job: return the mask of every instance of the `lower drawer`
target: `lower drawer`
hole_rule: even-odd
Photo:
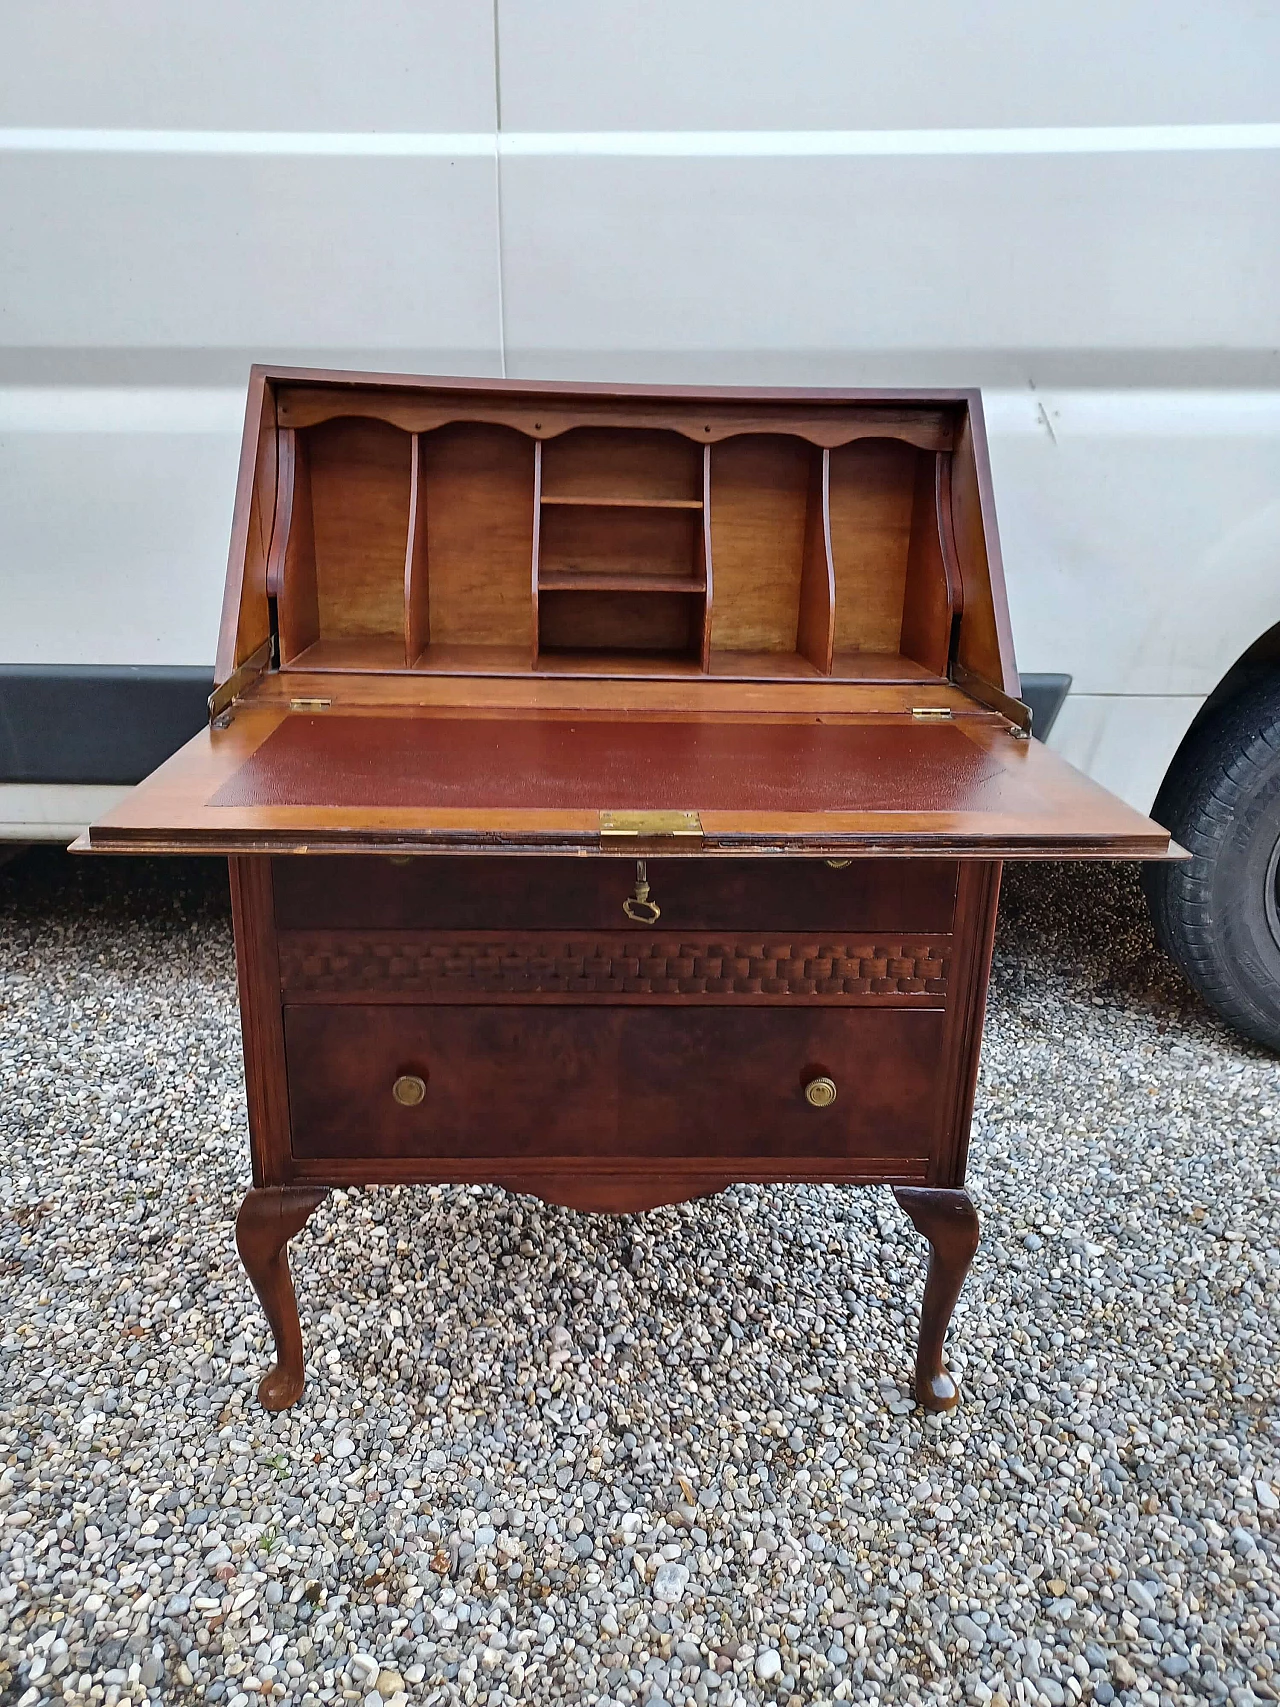
[[[807,1008],[408,1006],[286,1005],[284,1024],[293,1155],[300,1159],[365,1157],[527,1159],[572,1155],[643,1162],[654,1158],[774,1160],[794,1165],[804,1158],[925,1157],[938,1135],[944,1016],[942,1009]],[[833,1081],[837,1096],[828,1106],[813,1106],[805,1088],[821,1077]]]

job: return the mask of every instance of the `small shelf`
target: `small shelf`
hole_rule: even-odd
[[[565,506],[591,508],[618,508],[684,510],[700,510],[704,507],[701,499],[642,496],[618,496],[558,495],[543,492],[540,501],[543,506]]]
[[[280,668],[284,671],[363,673],[398,673],[406,670],[404,638],[402,634],[389,635],[341,636],[323,636],[294,656],[286,659]]]
[[[704,594],[706,590],[705,578],[644,575],[577,573],[570,571],[552,571],[539,574],[539,591],[587,591]]]
[[[833,657],[831,674],[833,678],[848,680],[945,685],[948,677],[936,673],[900,653],[857,651],[836,651]]]
[[[798,652],[731,650],[711,651],[708,675],[740,679],[821,679],[833,682],[947,686],[947,679],[936,675],[909,659],[895,653],[847,652],[835,654],[832,671],[829,676]]]
[[[672,678],[701,677],[703,673],[699,659],[673,652],[637,650],[615,652],[552,647],[540,650],[534,669],[537,675],[573,674],[604,679],[623,677],[646,676]]]
[[[399,636],[370,636],[319,640],[284,666],[284,672],[513,675],[528,673],[529,659],[527,648],[479,644],[430,644],[406,671]],[[703,675],[699,660],[664,651],[637,652],[565,649],[543,649],[536,669],[545,672],[613,676],[642,674]],[[899,653],[836,653],[829,681],[947,687],[947,681]],[[821,672],[799,653],[728,650],[712,652],[708,673],[713,678],[747,680],[823,679]]]

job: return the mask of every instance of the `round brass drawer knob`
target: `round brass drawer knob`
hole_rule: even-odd
[[[816,1108],[827,1108],[837,1099],[837,1088],[833,1080],[826,1076],[820,1076],[810,1081],[805,1087],[804,1095],[809,1104]]]
[[[426,1082],[422,1077],[415,1075],[402,1075],[395,1080],[392,1089],[393,1098],[403,1106],[410,1107],[418,1105],[424,1100],[426,1093]]]

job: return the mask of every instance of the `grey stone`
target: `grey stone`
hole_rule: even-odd
[[[980,1652],[986,1644],[986,1634],[968,1614],[959,1614],[952,1618],[952,1626],[956,1634],[965,1638],[974,1654]]]
[[[769,1682],[780,1676],[783,1669],[781,1657],[776,1650],[767,1647],[761,1649],[756,1657],[754,1667],[756,1677],[762,1682]]]
[[[1156,1604],[1155,1600],[1147,1587],[1138,1580],[1134,1579],[1127,1583],[1126,1588],[1129,1599],[1144,1613],[1149,1615],[1155,1612]]]

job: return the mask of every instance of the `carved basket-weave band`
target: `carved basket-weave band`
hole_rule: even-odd
[[[286,994],[311,995],[388,991],[427,998],[510,994],[671,995],[752,998],[828,998],[846,996],[945,996],[950,956],[950,937],[838,940],[790,936],[726,937],[706,934],[670,936],[540,933],[508,938],[455,937],[421,933],[282,933],[280,940],[281,977]]]

